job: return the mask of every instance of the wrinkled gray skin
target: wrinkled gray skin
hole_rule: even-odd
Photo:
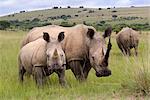
[[[64,38],[64,32],[59,33],[57,41],[55,38],[50,38],[48,33],[44,32],[43,34],[43,38],[40,38],[34,41],[29,43],[23,47],[21,49],[19,55],[19,79],[22,83],[23,81],[23,77],[25,73],[26,72],[33,75],[38,86],[42,86],[44,83],[45,77],[55,72],[58,74],[60,84],[63,85],[65,85],[65,78],[64,80],[66,65],[66,60],[65,55],[62,49],[60,41],[61,42]]]
[[[30,31],[24,39],[22,43],[22,47],[28,43],[37,39],[41,36],[41,31],[45,31],[49,33],[54,33],[49,35],[55,35],[60,31],[64,31],[65,33],[65,38],[62,44],[62,46],[66,56],[67,65],[67,69],[71,69],[75,76],[77,80],[83,80],[87,78],[88,74],[92,67],[93,67],[96,72],[96,76],[98,77],[107,76],[111,75],[111,71],[108,68],[108,62],[109,54],[111,47],[111,43],[109,42],[108,48],[106,48],[106,44],[104,38],[100,36],[100,34],[96,32],[95,28],[91,26],[81,25],[77,25],[73,27],[69,27],[69,28],[53,25],[49,25],[51,26],[37,27],[35,28]],[[110,34],[111,31],[105,31],[106,33],[104,34]]]
[[[124,28],[117,34],[116,39],[118,46],[124,55],[126,55],[130,56],[131,54],[130,50],[133,48],[134,48],[136,57],[138,55],[138,51],[139,37],[139,32],[136,31],[131,28],[127,27]]]

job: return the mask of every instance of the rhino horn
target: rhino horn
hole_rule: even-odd
[[[105,31],[103,35],[104,38],[109,37],[110,37],[110,36],[112,32],[112,27],[110,25]]]
[[[56,49],[55,50],[53,55],[53,59],[57,59],[58,57],[58,53]]]
[[[108,60],[110,51],[112,46],[110,37],[109,36],[109,41],[107,46],[107,50],[102,63],[103,66],[108,66]]]

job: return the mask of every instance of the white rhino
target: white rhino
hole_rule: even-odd
[[[26,72],[33,75],[35,79],[38,86],[39,86],[43,85],[44,81],[44,78],[48,75],[53,74],[51,73],[56,72],[57,73],[59,77],[59,81],[61,85],[65,85],[65,78],[64,80],[66,65],[66,61],[65,54],[62,49],[61,44],[61,42],[64,38],[64,32],[60,32],[57,40],[54,38],[50,37],[48,33],[46,32],[42,33],[42,37],[25,45],[25,46],[21,48],[18,59],[19,61],[19,78],[22,83],[23,81],[23,77],[25,72]]]
[[[139,54],[138,53],[138,49],[139,39],[139,32],[136,31],[131,28],[127,27],[124,28],[117,34],[116,39],[118,46],[123,53],[125,55],[129,55],[130,57],[131,54],[130,49],[134,48],[135,50],[135,55]]]
[[[67,69],[71,69],[77,79],[82,80],[86,79],[91,68],[93,67],[96,72],[96,76],[98,77],[107,76],[111,75],[111,71],[108,68],[108,60],[109,54],[111,47],[111,43],[109,42],[108,48],[106,48],[106,44],[104,38],[100,36],[100,35],[96,30],[94,27],[80,24],[73,27],[63,27],[55,25],[51,25],[42,27],[37,27],[32,29],[23,40],[22,43],[21,47],[22,47],[31,42],[34,41],[42,36],[41,32],[43,32],[44,31],[49,33],[50,35],[55,36],[60,32],[63,31],[65,35],[65,38],[63,42],[62,41],[62,46],[66,56],[67,65]],[[111,31],[107,31],[108,29],[105,30],[106,34],[110,34]]]

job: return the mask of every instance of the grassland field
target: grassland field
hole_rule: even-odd
[[[38,89],[35,84],[34,80],[30,77],[26,77],[23,85],[20,84],[18,80],[18,72],[17,57],[20,47],[20,42],[27,32],[21,31],[0,31],[0,99],[3,100],[51,100],[49,99],[58,100],[121,100],[129,99],[128,100],[140,99],[138,100],[145,99],[149,100],[150,80],[150,56],[149,51],[150,53],[150,40],[149,42],[150,37],[149,32],[143,31],[140,36],[139,53],[138,57],[134,57],[133,52],[131,58],[123,56],[116,43],[115,37],[116,35],[114,32],[112,35],[112,45],[113,45],[109,61],[109,67],[113,74],[109,77],[105,77],[99,78],[95,76],[95,71],[92,69],[89,74],[87,81],[82,83],[77,82],[72,72],[69,70],[66,71],[66,79],[68,87],[64,88],[59,85],[57,75],[55,74],[51,75],[48,80],[49,84],[42,89]]]
[[[81,22],[86,21],[88,23],[99,22],[97,21],[111,20],[109,21],[111,22],[106,21],[106,23],[111,24],[115,24],[119,22],[122,23],[122,22],[125,23],[144,23],[148,22],[149,16],[149,12],[148,14],[150,7],[148,6],[144,6],[146,7],[131,7],[126,8],[124,7],[107,9],[105,8],[100,9],[102,10],[98,10],[98,8],[68,8],[50,9],[46,9],[34,11],[28,11],[21,13],[19,12],[15,13],[5,16],[0,17],[0,20],[9,20],[7,21],[14,20],[24,21],[27,20],[34,20],[32,19],[36,18],[40,19],[42,23],[44,22],[48,22],[54,24],[59,24],[63,21],[65,20],[62,19],[57,19],[57,18],[53,20],[50,18],[48,17],[55,17],[65,15],[69,15],[72,17],[66,20],[66,21],[72,23],[83,23]],[[111,21],[113,19],[112,16],[113,15],[117,15],[118,17],[116,18],[125,17],[137,17],[139,18],[134,20],[118,21]],[[94,11],[90,13],[89,13],[90,11]],[[78,15],[77,17],[74,15]],[[115,11],[117,12],[112,12]]]

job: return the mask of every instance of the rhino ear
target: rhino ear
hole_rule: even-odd
[[[61,42],[65,37],[64,32],[60,32],[58,36],[58,41]]]
[[[87,36],[91,39],[93,39],[95,32],[93,29],[88,28]]]
[[[105,38],[111,35],[112,29],[112,27],[108,27],[105,31],[103,35],[104,39]]]
[[[50,37],[48,33],[47,32],[43,32],[43,39],[48,42],[50,41]]]

